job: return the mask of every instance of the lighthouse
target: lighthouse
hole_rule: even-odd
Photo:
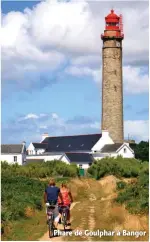
[[[122,68],[122,41],[124,37],[123,32],[122,15],[118,16],[114,13],[114,10],[111,10],[111,13],[105,17],[105,28],[104,33],[100,36],[103,42],[102,53],[102,120],[101,129],[108,131],[110,136],[115,143],[120,143],[124,141],[123,113],[123,91]]]

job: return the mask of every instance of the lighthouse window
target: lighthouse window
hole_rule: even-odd
[[[117,90],[117,88],[114,84],[114,88],[116,92]]]
[[[112,26],[116,26],[116,23],[110,23],[107,25]]]

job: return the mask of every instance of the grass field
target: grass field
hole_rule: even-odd
[[[115,165],[116,160],[113,162],[107,160],[106,164],[95,163],[91,171],[95,174],[98,165],[102,168],[104,177],[99,180],[92,178],[84,178],[58,177],[56,180],[58,187],[64,179],[73,193],[74,202],[78,202],[71,212],[72,216],[72,227],[73,231],[79,230],[83,231],[88,229],[92,231],[101,230],[118,230],[122,231],[123,229],[130,230],[140,230],[148,232],[148,196],[149,172],[147,164],[135,164],[138,166],[133,168],[134,162],[129,161],[130,167],[129,171],[127,170],[127,166],[119,161],[120,167],[116,169]],[[40,168],[41,170],[37,173],[37,167],[33,166],[27,167],[30,171],[30,176],[27,176],[26,170],[22,170],[22,167],[14,166],[10,167],[5,163],[2,170],[2,188],[1,192],[2,196],[2,223],[1,227],[2,235],[2,240],[9,240],[14,241],[18,240],[29,241],[37,240],[44,235],[47,230],[45,210],[43,202],[43,193],[48,183],[50,177],[42,175],[42,165]],[[148,234],[146,236],[137,238],[133,236],[125,237],[122,236],[116,237],[116,235],[103,237],[95,236],[89,236],[89,240],[107,240],[111,241],[118,240],[139,240],[147,240]],[[76,240],[80,241],[87,240],[87,235],[78,236],[72,235],[74,236],[59,238],[61,240]],[[117,177],[107,174],[109,165],[110,170],[117,173]],[[76,167],[72,166],[70,175],[76,171]],[[121,177],[121,173],[128,174],[126,178]],[[62,164],[61,167],[57,166],[58,171],[61,172]],[[66,166],[64,172],[66,173],[68,168]],[[29,177],[34,173],[34,178]],[[130,175],[134,174],[134,178]],[[47,241],[49,239],[45,237]],[[68,171],[70,172],[70,167]]]

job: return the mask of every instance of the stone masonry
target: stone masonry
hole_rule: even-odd
[[[111,39],[107,39],[103,40],[103,47],[102,56],[103,60],[102,81],[102,130],[108,130],[111,137],[115,143],[118,143],[123,142],[124,138],[123,121],[123,95],[122,72],[122,40],[118,40],[114,38],[109,38]]]

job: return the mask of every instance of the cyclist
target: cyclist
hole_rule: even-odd
[[[63,199],[59,188],[55,186],[55,181],[54,179],[50,179],[48,187],[45,189],[44,196],[44,201],[46,205],[46,215],[47,213],[47,208],[50,202],[53,202],[54,206],[55,204],[54,215],[55,218],[54,223],[55,227],[57,228],[59,220],[61,216],[61,215],[58,210],[58,205],[57,200],[58,202],[58,197],[59,197],[62,204],[63,204]],[[47,222],[48,220],[48,215],[47,217]]]
[[[67,224],[67,225],[71,225],[70,220],[70,206],[73,201],[73,198],[71,192],[68,188],[66,184],[67,183],[62,183],[61,185],[60,192],[62,196],[63,202],[63,204],[61,204],[61,199],[58,198],[59,213],[61,214],[62,212],[61,205],[66,206],[68,209]]]

